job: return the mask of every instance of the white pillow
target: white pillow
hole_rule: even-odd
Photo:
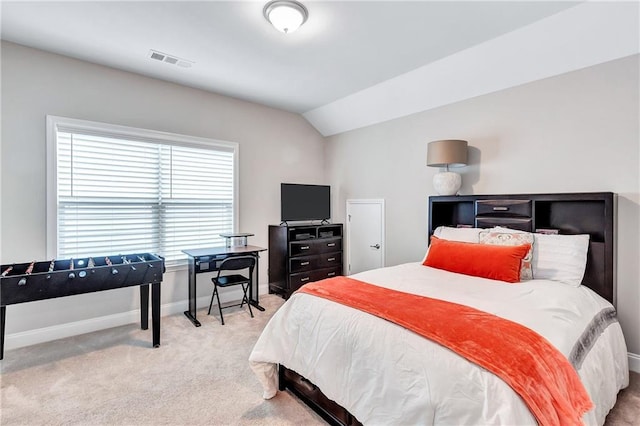
[[[467,242],[479,243],[479,236],[480,232],[486,230],[481,228],[462,228],[443,226],[438,226],[435,231],[433,235],[441,239],[450,240],[450,241]]]
[[[433,235],[441,239],[453,241],[479,243],[479,235],[481,231],[486,230],[482,228],[470,228],[462,227],[462,228],[443,226],[438,226],[434,231]],[[422,264],[425,262],[428,252],[428,248],[422,260]]]
[[[534,239],[532,265],[534,279],[546,279],[561,282],[576,287],[580,286],[585,273],[589,243],[589,234],[567,235],[534,233]],[[502,227],[493,228],[502,232],[520,233],[525,232]]]
[[[585,273],[589,243],[589,234],[571,235],[562,235],[534,234],[535,241],[533,249],[533,253],[532,266],[534,278],[552,280],[568,284],[576,287],[580,286]]]

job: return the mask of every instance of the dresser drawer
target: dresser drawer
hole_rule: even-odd
[[[532,200],[476,200],[476,216],[500,216],[519,217],[532,218]]]
[[[323,268],[339,266],[342,264],[342,252],[335,253],[325,253],[318,255],[317,260],[317,268]]]
[[[291,293],[292,293],[298,289],[303,285],[313,281],[312,276],[314,271],[306,271],[308,272],[297,273],[289,275],[289,289]]]
[[[337,276],[342,275],[342,266],[340,265],[341,266],[336,266],[334,267],[321,269],[314,271],[314,281],[317,281],[322,279],[331,278]]]
[[[290,291],[293,292],[300,288],[301,286],[310,282],[318,281],[324,279],[342,275],[342,265],[334,267],[328,268],[318,269],[311,271],[302,272],[298,273],[293,273],[289,275]]]
[[[533,226],[532,219],[528,218],[521,218],[499,217],[476,217],[476,227],[483,228],[491,228],[496,226],[505,227],[509,228],[528,232],[532,232]]]
[[[337,252],[342,251],[342,238],[334,238],[332,239],[324,239],[316,241],[318,245],[318,253],[322,253]]]
[[[290,265],[290,272],[293,273],[299,272],[310,271],[319,267],[318,265],[320,260],[319,256],[303,256],[299,257],[294,257],[289,259]]]
[[[299,242],[290,242],[290,251],[289,256],[303,256],[317,254],[319,253],[319,246],[316,240],[307,240]]]
[[[290,242],[290,256],[311,255],[331,252],[342,251],[342,238],[330,238],[328,239],[313,239],[297,242]]]

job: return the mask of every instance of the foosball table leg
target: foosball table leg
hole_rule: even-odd
[[[4,352],[4,344],[5,330],[6,310],[6,306],[1,306],[0,309],[0,360],[4,359],[3,358]]]
[[[160,283],[155,283],[151,285],[152,313],[152,325],[153,343],[153,347],[160,347],[160,288],[161,290]]]
[[[140,295],[141,317],[141,329],[146,330],[148,329],[148,316],[149,294],[149,284],[140,285]]]

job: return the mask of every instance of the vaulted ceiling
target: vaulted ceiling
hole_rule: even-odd
[[[2,1],[1,39],[88,61],[303,114],[324,135],[334,134],[496,90],[638,52],[638,6],[636,2],[611,3],[605,8],[592,3],[556,1],[304,1],[310,19],[297,31],[288,35],[278,32],[261,15],[265,2],[243,1],[152,1],[22,2]],[[177,58],[178,65],[149,58],[152,50]],[[567,61],[566,51],[576,57]],[[612,38],[617,46],[611,50]]]

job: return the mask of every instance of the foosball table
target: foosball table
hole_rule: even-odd
[[[0,359],[3,359],[6,315],[6,306],[8,305],[134,286],[140,286],[141,320],[141,329],[148,329],[149,286],[151,285],[152,325],[153,347],[160,346],[160,287],[165,269],[163,258],[154,254],[143,253],[92,258],[66,259],[4,265],[0,265]]]

